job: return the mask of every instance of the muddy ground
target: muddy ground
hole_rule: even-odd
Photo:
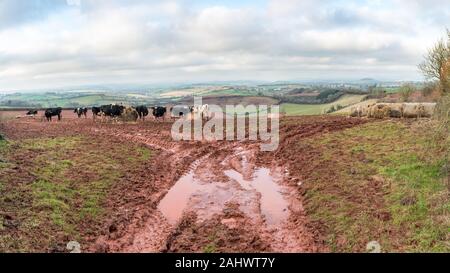
[[[103,150],[111,146],[125,146],[131,143],[145,146],[155,151],[155,156],[131,171],[110,189],[103,205],[109,211],[108,216],[89,233],[83,235],[83,251],[92,252],[324,252],[329,251],[319,230],[311,222],[303,207],[301,182],[307,170],[314,167],[307,164],[312,157],[316,156],[313,150],[298,154],[289,153],[290,147],[301,139],[357,126],[368,121],[343,117],[283,117],[280,128],[280,146],[276,152],[260,152],[258,143],[221,141],[217,142],[174,142],[170,133],[172,123],[155,121],[151,119],[129,124],[94,121],[91,117],[78,119],[72,112],[65,111],[61,122],[45,122],[40,118],[15,118],[23,112],[3,112],[0,121],[0,132],[13,142],[28,139],[68,136],[82,136],[100,141]],[[303,162],[304,170],[294,169],[299,161]],[[27,162],[26,155],[21,155],[21,161]],[[33,177],[24,177],[29,180]]]

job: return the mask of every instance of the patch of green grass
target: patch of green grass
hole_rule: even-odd
[[[147,148],[143,147],[139,147],[137,150],[140,155],[140,160],[145,161],[149,160],[150,159],[152,155],[151,150],[150,150]]]
[[[214,242],[211,243],[205,246],[204,251],[202,252],[207,253],[215,253],[217,252],[217,248]]]
[[[59,138],[45,139],[27,139],[20,143],[23,149],[38,150],[43,150],[54,149],[54,152],[70,150],[80,143],[81,139],[80,137],[57,137]]]
[[[6,148],[8,144],[8,143],[4,137],[0,134],[0,151],[3,153]]]

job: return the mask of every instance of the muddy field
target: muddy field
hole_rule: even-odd
[[[82,242],[83,251],[92,252],[324,252],[331,251],[325,240],[320,227],[306,213],[303,204],[304,189],[301,182],[314,167],[309,162],[319,154],[314,150],[304,150],[300,155],[291,148],[301,140],[362,125],[368,120],[339,117],[291,117],[282,119],[280,128],[281,134],[280,146],[276,152],[260,152],[258,142],[176,142],[172,140],[170,133],[172,123],[149,120],[135,123],[104,123],[83,118],[79,119],[71,112],[65,111],[61,122],[44,122],[39,118],[14,118],[22,112],[2,112],[0,131],[10,141],[18,141],[48,138],[84,136],[86,149],[114,150],[121,146],[116,158],[126,153],[131,144],[146,147],[153,152],[151,158],[141,158],[133,169],[125,163],[117,167],[125,172],[107,191],[107,196],[100,202],[107,211],[96,221],[84,221],[78,240]],[[33,251],[64,251],[65,242],[74,239],[63,232],[58,232],[60,242],[49,246],[42,245]],[[13,171],[17,178],[25,183],[33,183],[33,174],[23,175],[20,168]],[[33,155],[21,154],[16,160],[24,165],[32,163]],[[24,220],[12,212],[0,212],[19,222]],[[87,180],[92,179],[87,175],[78,179]]]

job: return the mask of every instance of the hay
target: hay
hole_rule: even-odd
[[[377,104],[371,108],[370,113],[370,117],[373,118],[378,119],[382,119],[386,117],[389,117],[390,113],[390,107],[386,106],[388,105],[381,104]]]
[[[121,117],[123,122],[136,122],[138,118],[138,114],[136,110],[130,107],[129,107],[125,109]]]

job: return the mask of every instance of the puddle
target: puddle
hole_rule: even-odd
[[[181,218],[185,210],[190,210],[195,211],[200,221],[210,218],[215,214],[220,214],[228,202],[233,202],[240,205],[240,210],[248,215],[262,214],[268,226],[280,224],[288,218],[289,214],[288,203],[284,197],[282,192],[283,188],[276,181],[267,168],[257,168],[249,180],[240,173],[234,170],[228,170],[224,171],[225,175],[238,183],[219,183],[213,182],[212,178],[204,179],[206,178],[196,177],[194,170],[180,178],[161,201],[157,207],[170,224],[175,225]]]
[[[192,171],[184,176],[180,178],[177,182],[160,202],[158,208],[168,221],[169,223],[174,224],[181,218],[183,212],[187,205],[192,194],[193,194],[203,186],[195,181],[194,176],[194,171]]]
[[[245,180],[241,174],[233,170],[228,170],[224,172],[228,177],[238,182],[244,190],[250,190],[254,189],[261,194],[261,199],[260,203],[261,207],[261,211],[265,217],[267,225],[273,225],[278,224],[286,220],[289,215],[288,202],[284,198],[281,192],[282,188],[274,180],[270,173],[270,170],[265,168],[260,168],[255,171],[252,181]]]

